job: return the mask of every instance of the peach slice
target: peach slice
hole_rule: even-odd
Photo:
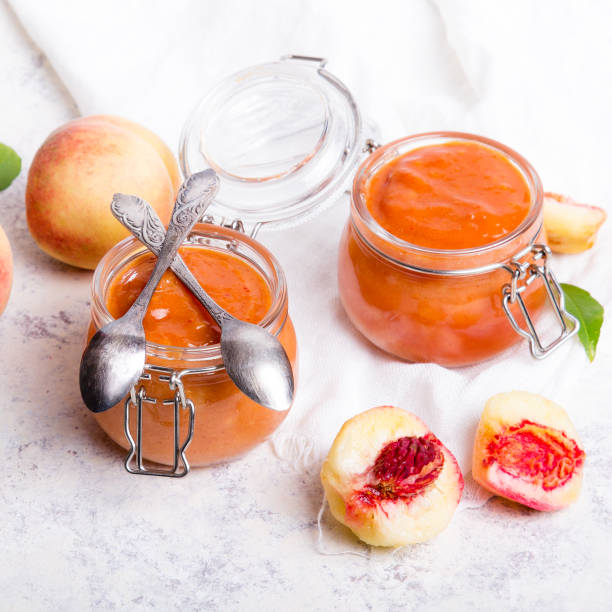
[[[538,510],[548,511],[562,509],[576,500],[580,492],[585,454],[580,446],[576,431],[564,409],[553,402],[536,394],[515,391],[495,395],[488,400],[480,420],[475,439],[473,457],[473,478],[492,492]]]
[[[562,253],[578,253],[590,249],[594,244],[598,230],[606,219],[607,215],[605,211],[598,207],[577,203],[570,197],[548,192],[544,194],[544,226],[547,237],[547,243],[552,251]]]
[[[321,470],[321,479],[332,514],[340,522],[352,530],[358,538],[370,545],[396,547],[428,540],[443,530],[448,524],[459,502],[463,489],[463,479],[455,458],[418,417],[405,410],[391,406],[379,406],[357,415],[346,422],[337,435]]]

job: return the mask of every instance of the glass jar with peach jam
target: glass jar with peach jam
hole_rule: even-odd
[[[266,439],[284,419],[288,412],[277,412],[260,406],[238,390],[225,371],[219,346],[220,330],[203,307],[171,271],[167,271],[156,289],[143,322],[147,341],[145,372],[133,394],[107,411],[95,415],[100,426],[119,445],[131,451],[126,462],[127,471],[164,474],[164,468],[146,468],[142,460],[173,467],[167,473],[183,475],[193,466],[207,465],[236,458]],[[187,265],[207,292],[224,308],[239,318],[259,325],[278,337],[295,369],[297,356],[295,332],[288,314],[288,297],[284,275],[276,259],[258,242],[235,230],[208,224],[198,224],[180,251]],[[93,281],[92,314],[89,337],[104,325],[125,312],[141,291],[154,265],[154,258],[143,245],[134,238],[128,238],[111,249],[97,267]]]
[[[364,336],[383,350],[410,362],[432,362],[449,367],[474,364],[493,357],[524,337],[528,339],[533,357],[541,358],[577,331],[577,321],[564,310],[562,291],[550,270],[542,223],[542,187],[536,172],[526,160],[512,150],[492,140],[468,134],[444,132],[411,136],[380,147],[364,161],[354,178],[350,217],[341,240],[339,255],[339,289],[342,302],[351,321]],[[546,301],[550,301],[562,330],[557,337],[545,345],[536,331],[535,322]]]

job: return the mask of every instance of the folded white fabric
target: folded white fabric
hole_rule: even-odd
[[[122,115],[142,123],[161,134],[175,150],[183,122],[200,96],[219,78],[252,64],[270,61],[288,53],[326,56],[331,70],[350,87],[365,114],[379,123],[385,141],[428,130],[449,129],[470,131],[495,138],[520,151],[541,173],[545,186],[606,208],[611,192],[606,163],[612,135],[612,83],[599,72],[601,57],[610,57],[612,42],[596,4],[509,2],[455,2],[447,0],[381,3],[331,2],[288,3],[277,0],[252,4],[229,0],[210,4],[186,0],[144,3],[133,0],[40,3],[34,0],[9,0],[25,28],[47,56],[83,114],[106,113]],[[603,384],[612,365],[612,343],[605,324],[596,361],[590,365],[577,341],[573,341],[542,362],[534,361],[524,342],[490,362],[453,371],[435,365],[402,363],[371,346],[352,327],[339,304],[335,268],[337,244],[349,211],[346,198],[311,221],[282,233],[261,233],[260,238],[278,257],[289,279],[290,309],[298,335],[300,364],[298,397],[291,415],[272,441],[277,454],[306,469],[316,468],[342,423],[353,414],[376,405],[395,404],[417,413],[456,455],[463,471],[469,473],[472,440],[485,399],[496,392],[519,389],[541,393],[565,406],[580,432],[595,426],[604,397]],[[554,258],[556,276],[591,291],[606,307],[612,306],[612,287],[605,262],[612,258],[611,230],[605,226],[597,246],[587,254]]]

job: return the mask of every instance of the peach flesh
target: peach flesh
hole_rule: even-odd
[[[386,501],[402,500],[408,504],[415,495],[423,494],[435,481],[443,468],[444,458],[440,442],[431,433],[424,436],[406,436],[388,443],[380,452],[373,466],[367,471],[368,483],[354,494],[347,504],[347,519],[351,521],[359,521],[361,512],[377,505],[386,514],[384,506]]]
[[[554,429],[545,427],[524,419],[522,422],[495,436],[486,448],[490,456],[485,460],[489,463],[497,462],[501,470],[517,478],[522,478],[540,484],[544,490],[551,490],[566,483],[578,467],[582,466],[584,459],[584,453],[573,440],[569,439],[564,433]]]
[[[547,243],[552,251],[562,253],[578,253],[589,249],[594,245],[598,230],[607,218],[606,212],[598,207],[578,203],[569,197],[548,192],[544,196],[544,225],[547,237]]]
[[[357,415],[345,423],[336,437],[321,470],[321,479],[331,512],[337,520],[352,530],[363,541],[374,546],[399,546],[425,541],[435,536],[447,526],[460,499],[463,488],[463,479],[455,458],[418,417],[402,409],[390,406],[380,406]]]
[[[481,418],[474,445],[473,476],[480,484],[494,493],[538,510],[549,511],[563,508],[576,499],[580,491],[585,453],[580,447],[570,421],[561,407],[534,394],[514,392],[495,396],[489,400]]]
[[[164,160],[159,152],[164,143],[152,144],[153,135],[147,139],[141,133],[146,128],[132,129],[126,120],[98,116],[78,119],[67,123],[51,133],[36,153],[29,171],[26,192],[26,209],[28,225],[32,236],[42,250],[59,260],[78,267],[93,269],[104,254],[128,233],[110,213],[110,203],[115,192],[131,194],[144,198],[155,208],[164,223],[168,222],[176,191],[176,187],[168,169],[169,160]]]
[[[9,297],[12,285],[13,264],[11,248],[7,237],[2,227],[0,225],[0,315],[6,307]]]

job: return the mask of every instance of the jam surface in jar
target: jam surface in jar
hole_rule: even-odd
[[[220,306],[237,318],[250,323],[257,323],[263,319],[271,306],[271,295],[266,282],[256,270],[246,262],[231,254],[203,248],[185,246],[180,248],[180,254],[184,261],[201,285]],[[220,342],[220,328],[196,298],[171,270],[167,270],[156,289],[148,307],[143,323],[147,340],[162,345],[181,347],[203,347]],[[153,269],[156,259],[152,254],[144,254],[116,274],[109,288],[106,300],[110,314],[116,319],[122,316],[129,308],[143,289]]]
[[[394,159],[379,169],[369,181],[365,195],[368,209],[378,224],[395,236],[412,244],[428,248],[453,250],[477,247],[492,243],[518,227],[528,214],[531,198],[529,187],[519,170],[503,154],[479,143],[453,141],[416,148]]]
[[[242,393],[234,384],[223,367],[219,349],[220,329],[204,308],[171,270],[165,273],[156,289],[143,322],[147,341],[160,346],[147,352],[147,364],[176,371],[206,368],[205,372],[191,373],[182,378],[186,398],[194,403],[195,415],[193,438],[186,451],[186,456],[191,466],[203,466],[230,460],[241,456],[268,438],[286,417],[289,412],[277,412],[261,406]],[[278,282],[262,258],[262,268],[237,253],[201,245],[184,245],[178,252],[201,285],[220,306],[239,319],[253,323],[258,323],[272,315],[270,331],[276,333],[296,372],[297,354],[295,332],[287,310],[286,294],[278,293]],[[142,409],[143,434],[141,447],[144,460],[172,466],[174,442],[173,406],[163,402],[172,402],[175,392],[159,375],[152,373],[150,380],[140,380],[146,397],[156,399],[155,403],[143,402]],[[148,252],[115,265],[98,291],[110,315],[114,318],[120,317],[131,306],[149,277],[154,265],[154,257]],[[110,438],[125,449],[130,448],[124,432],[125,409],[123,400],[109,410],[94,414],[97,422]],[[188,411],[179,410],[180,440],[185,440],[188,432]],[[130,431],[136,432],[136,410],[134,406],[130,410]],[[97,329],[93,318],[89,331],[90,339]],[[213,232],[234,235],[233,231],[215,228]],[[250,240],[258,252],[265,249]],[[203,351],[213,351],[213,357]]]

